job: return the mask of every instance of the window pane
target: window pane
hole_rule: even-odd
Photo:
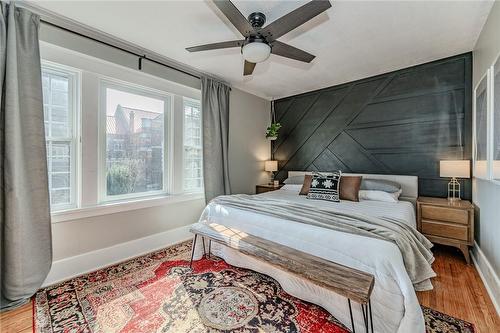
[[[44,115],[47,155],[48,174],[51,205],[51,209],[54,210],[65,208],[74,203],[73,194],[74,180],[72,164],[72,159],[73,149],[76,140],[73,136],[72,114],[73,110],[71,101],[73,100],[71,85],[73,74],[58,70],[53,70],[47,67],[42,67],[42,74]]]
[[[69,88],[70,77],[61,73],[57,73],[47,70],[43,70],[42,77],[43,91],[44,113],[46,136],[49,138],[69,138],[72,134],[72,118],[70,114],[70,107],[69,103],[70,95]]]
[[[106,100],[106,188],[107,196],[112,196],[163,190],[164,150],[164,112],[166,104],[165,99],[155,98],[114,88],[105,88]]]
[[[71,204],[71,198],[70,189],[71,187],[71,166],[70,162],[71,150],[71,142],[58,142],[48,141],[47,145],[49,185],[52,205]]]
[[[476,93],[476,130],[475,128],[476,136],[476,146],[475,176],[480,177],[487,177],[487,77],[485,76],[477,88]]]
[[[493,178],[500,181],[500,57],[496,63],[494,67],[494,94],[493,133]]]
[[[184,163],[183,184],[184,190],[193,190],[200,191],[203,187],[203,173],[202,164],[203,158],[201,126],[201,108],[199,102],[188,100],[184,100]]]

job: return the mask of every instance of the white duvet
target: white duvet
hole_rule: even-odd
[[[207,205],[200,219],[201,223],[216,223],[276,242],[316,256],[370,273],[375,276],[375,283],[371,299],[375,332],[384,333],[397,332],[406,333],[425,333],[424,318],[411,282],[406,272],[401,253],[395,244],[375,238],[369,238],[291,221],[213,204]],[[247,268],[269,275],[278,281],[285,291],[299,298],[321,306],[351,329],[347,300],[343,297],[311,283],[304,279],[293,276],[257,259],[247,256],[224,246],[212,243],[213,253],[221,257],[227,262],[235,266]],[[326,209],[330,207],[379,217],[383,216],[397,218],[415,227],[416,223],[414,209],[411,203],[402,201],[395,203],[372,201],[351,202],[346,200],[339,203],[316,200],[310,200],[298,195],[301,185],[285,185],[281,190],[265,193],[260,195],[293,202],[302,202]],[[360,305],[353,303],[353,310],[356,329],[363,331],[363,319]],[[195,259],[199,259],[203,253],[200,241],[195,251]]]

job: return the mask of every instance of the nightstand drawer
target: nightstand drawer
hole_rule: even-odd
[[[422,220],[421,225],[423,235],[424,234],[456,239],[458,240],[467,241],[468,239],[468,227],[466,226],[454,224],[440,222],[436,221]]]
[[[447,207],[439,207],[435,206],[421,205],[421,213],[422,219],[426,219],[443,221],[462,224],[467,225],[469,220],[468,214],[468,210],[459,209],[455,209]]]

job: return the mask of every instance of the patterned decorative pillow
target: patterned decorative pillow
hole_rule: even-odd
[[[340,202],[339,195],[339,187],[341,175],[341,171],[336,171],[327,175],[319,173],[314,173],[312,179],[311,185],[309,191],[307,195],[307,199],[328,200],[326,201]]]

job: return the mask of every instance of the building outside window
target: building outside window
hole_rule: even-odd
[[[165,123],[170,101],[170,96],[155,94],[139,88],[131,88],[117,84],[104,83],[102,88],[105,101],[105,115],[106,119],[105,140],[106,144],[105,151],[105,180],[105,200],[111,200],[124,197],[153,194],[166,191],[165,182],[165,172],[166,140],[167,136]]]

